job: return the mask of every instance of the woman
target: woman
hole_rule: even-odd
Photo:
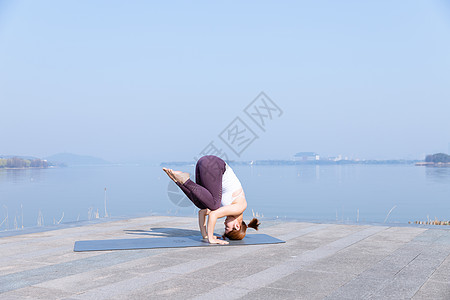
[[[195,183],[191,181],[189,173],[162,168],[167,174],[182,190],[193,203],[200,209],[199,214],[199,225],[202,236],[212,244],[228,244],[225,238],[241,240],[245,237],[247,227],[253,228],[257,230],[259,225],[258,220],[254,218],[248,225],[243,220],[243,213],[247,206],[244,192],[238,179],[229,165],[219,157],[211,155],[200,157],[196,165],[195,176]],[[225,222],[225,232],[223,241],[214,236],[214,229],[218,218],[226,217]]]

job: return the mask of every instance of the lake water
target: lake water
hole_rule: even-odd
[[[242,183],[248,202],[246,217],[251,217],[252,211],[270,218],[290,218],[307,221],[336,221],[370,223],[383,223],[390,212],[387,223],[405,223],[409,221],[433,219],[450,220],[450,168],[417,167],[410,165],[334,165],[322,166],[308,165],[286,166],[235,166],[231,165]],[[103,166],[16,170],[0,170],[0,230],[11,230],[15,228],[28,227],[86,220],[95,218],[97,210],[100,218],[104,217],[105,211],[104,203],[106,187],[106,207],[109,217],[129,217],[156,214],[171,215],[196,216],[197,209],[185,202],[176,185],[169,185],[170,181],[159,166],[122,166]],[[173,167],[194,174],[194,166]]]

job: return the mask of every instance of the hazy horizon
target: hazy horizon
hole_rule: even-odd
[[[259,1],[216,3],[207,2],[95,1],[84,2],[47,0],[37,1],[0,1],[0,125],[2,129],[0,154],[44,157],[63,152],[93,156],[116,162],[130,162],[146,159],[152,162],[192,160],[212,141],[233,160],[289,159],[297,152],[313,151],[322,156],[344,156],[363,159],[422,159],[428,154],[450,152],[450,87],[450,4],[445,1],[357,1],[283,2]],[[242,151],[232,151],[219,136],[237,116],[254,132],[254,140]],[[243,111],[263,91],[280,108],[267,117],[263,129]]]
[[[104,160],[107,163],[118,164],[125,163],[123,164],[132,163],[140,163],[144,164],[149,163],[153,163],[158,164],[164,162],[184,162],[195,161],[195,157],[185,160],[176,160],[178,159],[160,161],[152,159],[148,157],[137,158],[133,160],[107,160],[100,156],[95,156],[87,154],[81,154],[66,152],[62,152],[60,153],[55,153],[49,156],[41,157],[34,155],[24,155],[8,154],[0,153],[0,157],[12,157],[16,156],[21,157],[33,157],[41,159],[50,159],[54,156],[63,155],[73,155],[79,157],[91,158]],[[424,160],[426,157],[420,158],[407,158],[403,157],[387,158],[383,159],[379,158],[372,158],[368,159],[356,157],[350,157],[342,155],[321,156],[317,153],[320,157],[320,160],[334,159],[340,156],[340,160],[377,160],[381,161],[388,160]],[[257,159],[254,160],[293,160],[295,153],[289,157],[285,158],[273,157],[269,157]],[[230,161],[251,161],[255,159],[250,158],[246,159],[242,159],[235,157]],[[53,161],[58,163],[58,160]],[[429,153],[432,154],[437,154],[435,153]]]

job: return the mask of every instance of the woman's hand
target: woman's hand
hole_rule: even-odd
[[[218,239],[216,236],[212,236],[212,238],[208,238],[209,243],[212,244],[218,244],[225,245],[230,243],[227,241]]]

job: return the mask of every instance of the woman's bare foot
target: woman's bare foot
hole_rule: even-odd
[[[189,178],[190,180],[190,174],[186,172],[178,171],[172,171],[176,180],[182,184],[184,184]]]
[[[190,174],[185,172],[179,171],[175,171],[171,169],[163,168],[163,169],[170,178],[176,183],[181,182],[179,183],[183,184],[190,178]]]
[[[169,171],[169,169],[165,168],[163,168],[163,170],[169,177],[171,179],[176,183],[176,179],[173,177]]]

